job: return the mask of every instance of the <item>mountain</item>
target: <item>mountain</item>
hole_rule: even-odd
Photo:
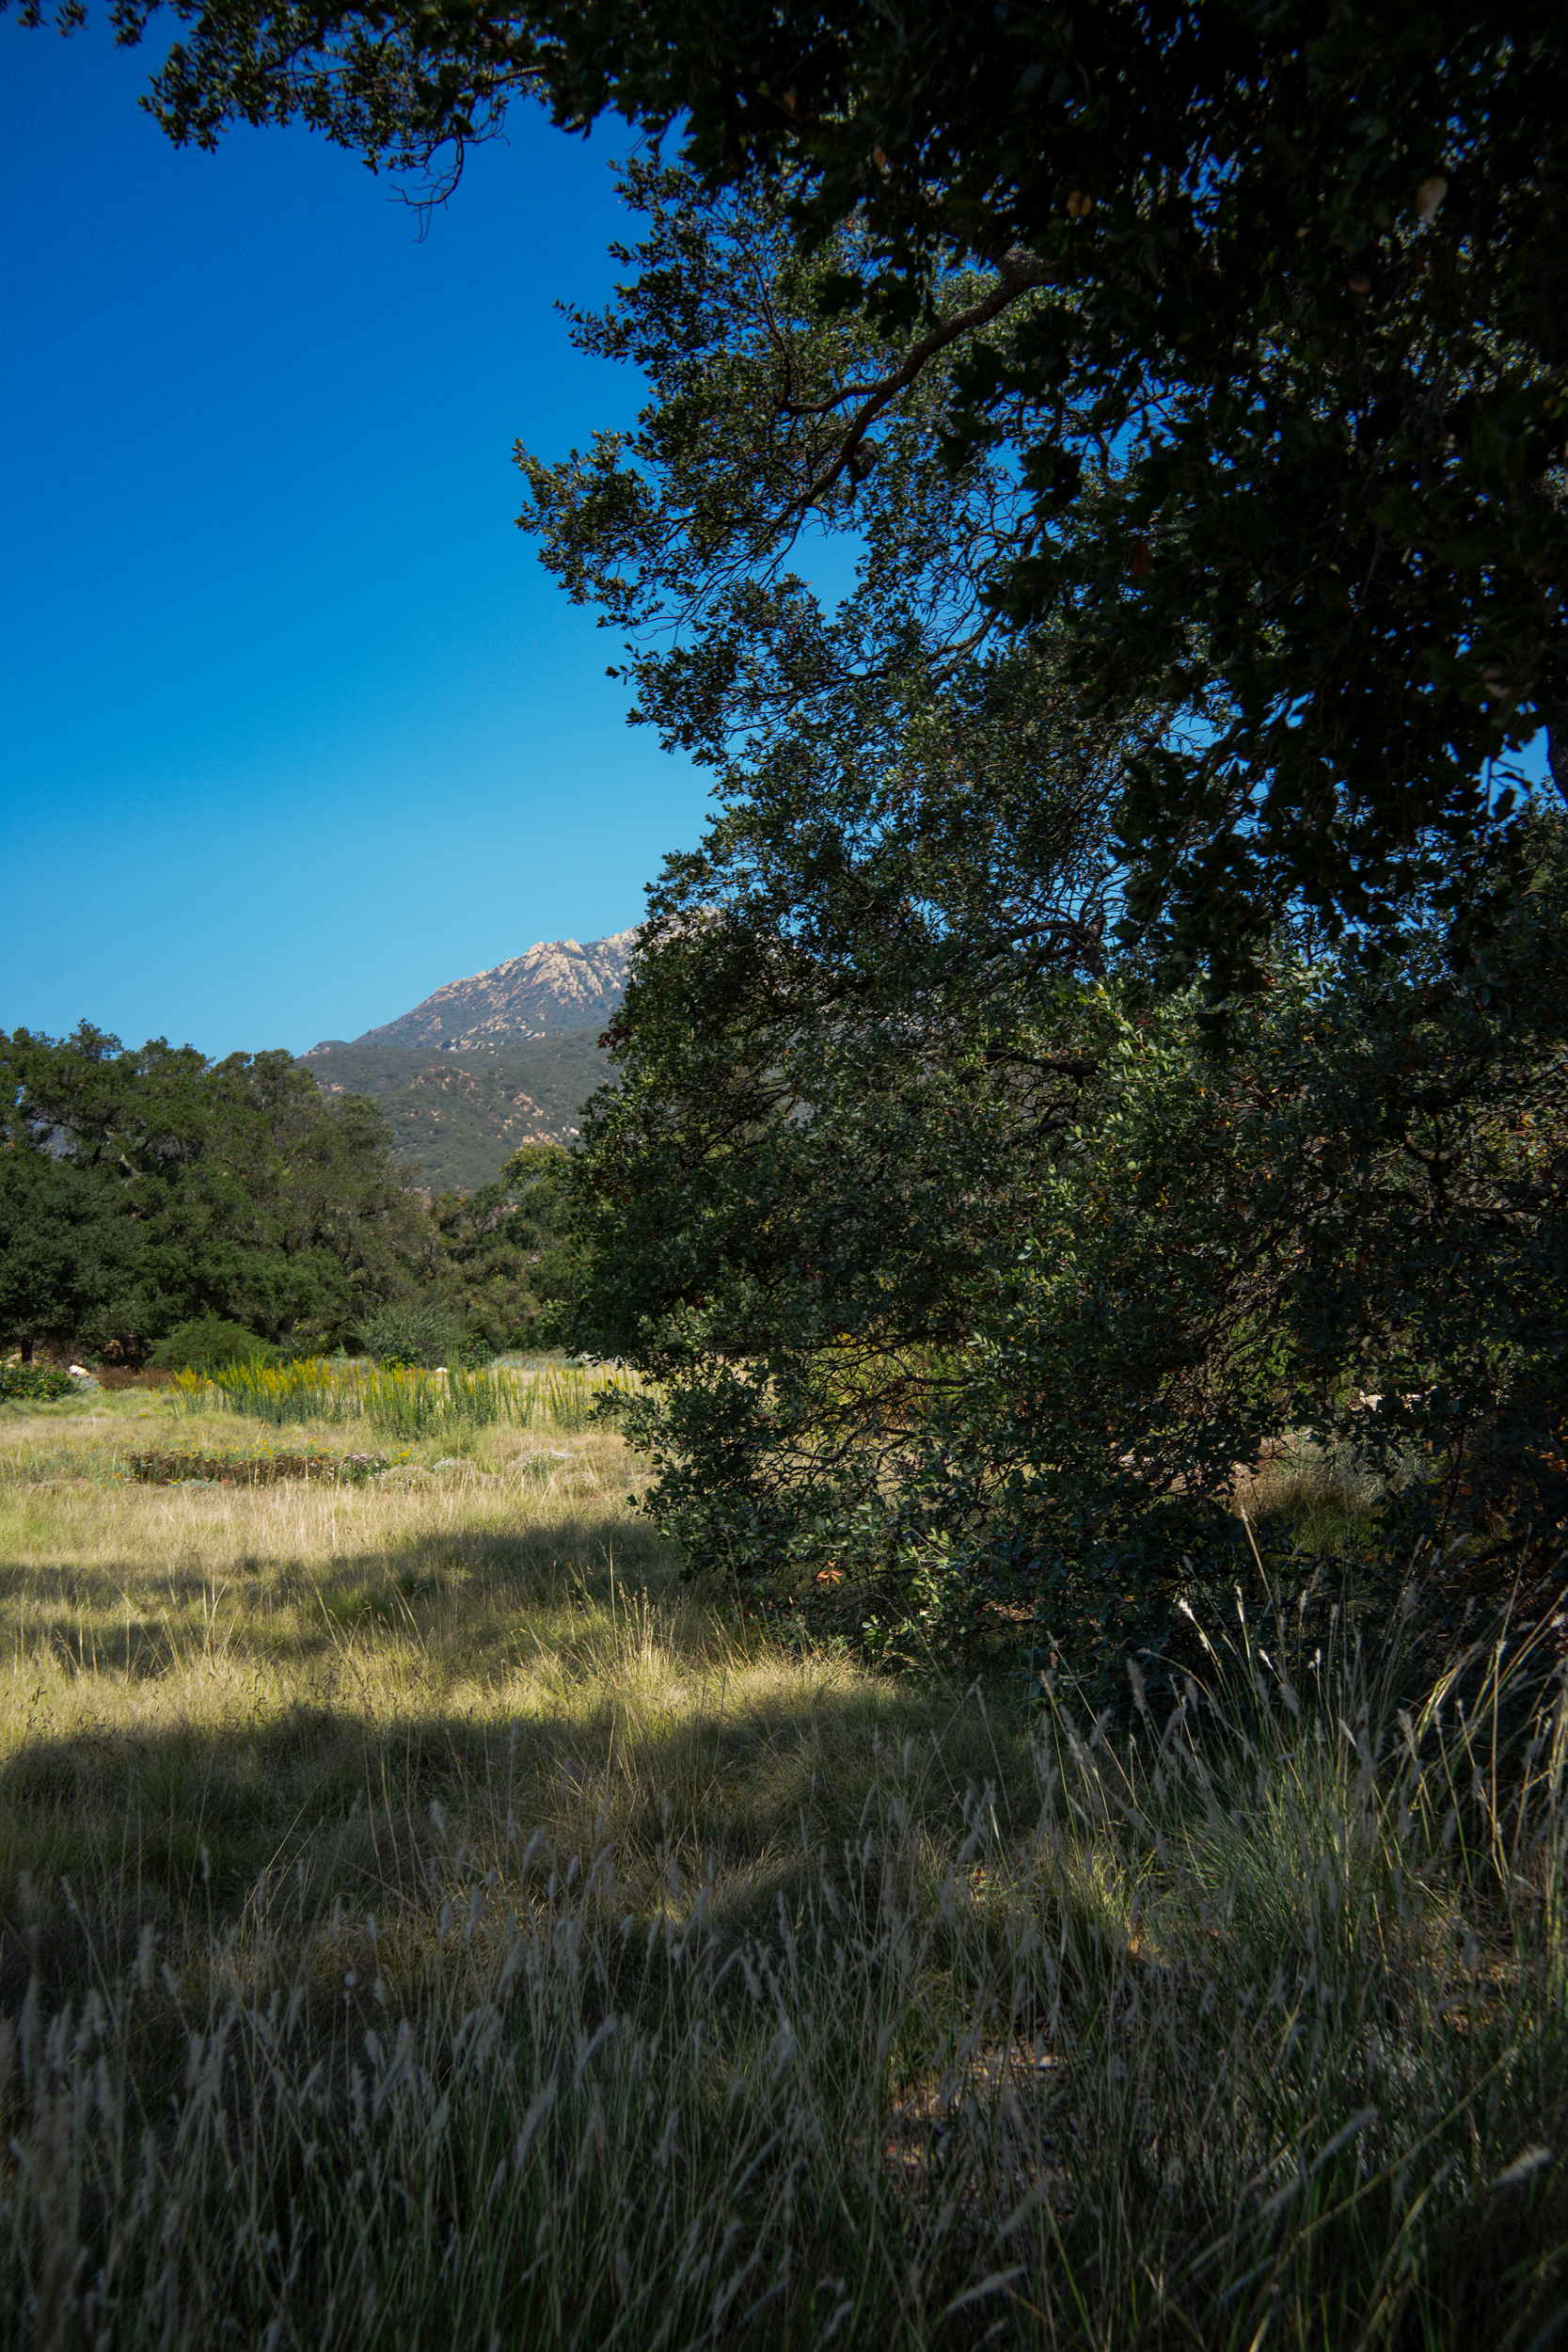
[[[572,938],[539,943],[498,966],[446,985],[404,1015],[354,1040],[355,1046],[406,1048],[451,1053],[483,1051],[574,1031],[602,1030],[620,1004],[638,934],[634,929],[583,946]],[[328,1040],[314,1046],[305,1059],[345,1051],[342,1041]]]
[[[391,1123],[399,1155],[412,1164],[425,1188],[472,1191],[496,1177],[508,1155],[525,1142],[575,1140],[581,1104],[614,1075],[596,1040],[620,1005],[638,933],[632,930],[584,945],[571,939],[538,943],[517,958],[439,989],[411,1011],[352,1041],[324,1040],[298,1059],[328,1095],[354,1091],[374,1098]]]
[[[495,1178],[510,1153],[527,1141],[573,1142],[578,1130],[580,1106],[599,1086],[613,1081],[614,1071],[597,1046],[597,1030],[586,1029],[477,1053],[433,1053],[365,1042],[334,1043],[329,1054],[317,1053],[300,1059],[327,1095],[351,1092],[372,1096],[390,1121],[399,1156],[412,1166],[422,1188],[471,1192]]]

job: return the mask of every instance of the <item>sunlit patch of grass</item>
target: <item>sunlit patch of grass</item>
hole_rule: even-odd
[[[531,1369],[497,1365],[483,1369],[383,1366],[370,1360],[309,1359],[275,1366],[245,1359],[209,1374],[181,1373],[170,1389],[172,1408],[190,1415],[222,1411],[279,1425],[308,1421],[331,1425],[360,1420],[382,1436],[411,1439],[501,1425],[578,1433],[593,1424],[604,1401],[633,1395],[641,1385],[637,1375],[612,1366],[582,1367],[547,1363]]]
[[[1253,1522],[1286,1531],[1307,1550],[1324,1556],[1364,1550],[1375,1540],[1378,1511],[1386,1495],[1386,1482],[1353,1453],[1327,1451],[1307,1435],[1296,1431],[1278,1440],[1250,1470],[1239,1465],[1233,1484],[1233,1499]]]

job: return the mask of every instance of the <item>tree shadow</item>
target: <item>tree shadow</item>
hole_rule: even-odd
[[[483,1524],[433,1531],[340,1551],[326,1561],[289,1552],[248,1552],[209,1565],[194,1542],[152,1577],[141,1560],[36,1563],[0,1560],[0,1603],[18,1612],[20,1643],[27,1652],[41,1647],[57,1666],[73,1677],[115,1676],[157,1682],[213,1649],[250,1651],[277,1668],[308,1663],[340,1648],[342,1634],[361,1624],[418,1629],[421,1607],[494,1601],[497,1586],[507,1585],[518,1605],[550,1606],[573,1592],[609,1594],[612,1572],[624,1586],[646,1582],[664,1592],[677,1578],[673,1555],[651,1528],[586,1510],[546,1524]],[[242,1631],[233,1619],[246,1604],[274,1612],[263,1639],[256,1639],[260,1619]]]
[[[893,1802],[957,1842],[969,1804],[989,1781],[1033,1824],[1027,1740],[954,1688],[824,1674],[736,1647],[719,1619],[714,1641],[659,1642],[656,1603],[643,1603],[582,1560],[589,1522],[507,1536],[436,1533],[309,1573],[327,1608],[266,1662],[302,1679],[288,1704],[248,1703],[231,1645],[218,1699],[198,1677],[160,1721],[138,1706],[122,1721],[87,1709],[67,1728],[36,1718],[0,1768],[0,2009],[13,2009],[35,1974],[57,2002],[131,1966],[150,1923],[163,1950],[201,1946],[214,1933],[254,1935],[280,1886],[302,1952],[341,1903],[353,1915],[415,1919],[425,1936],[450,1885],[488,1871],[495,1900],[516,1899],[611,1846],[624,1901],[641,1916],[706,1885],[712,1915],[739,1931],[862,1848]],[[419,1624],[421,1606],[432,1625],[446,1613],[453,1688],[400,1692],[356,1679],[356,1649],[373,1665],[378,1633]],[[556,1613],[541,1676],[527,1690],[500,1671],[499,1605]],[[99,1645],[97,1673],[146,1687],[180,1664],[160,1628],[131,1623],[118,1656]],[[386,1597],[390,1616],[331,1622],[333,1593],[341,1603]],[[469,1605],[487,1633],[477,1660],[463,1636]],[[650,1547],[644,1564],[667,1575],[669,1562]]]

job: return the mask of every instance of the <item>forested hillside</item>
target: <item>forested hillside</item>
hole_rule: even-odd
[[[614,1070],[598,1044],[598,1030],[582,1029],[507,1046],[465,1053],[435,1053],[361,1041],[306,1057],[299,1063],[330,1100],[352,1092],[373,1100],[389,1126],[394,1152],[421,1189],[469,1192],[494,1182],[509,1154],[528,1143],[569,1144],[578,1135],[582,1106],[597,1088],[614,1077]]]
[[[526,1144],[574,1142],[587,1098],[615,1074],[598,1042],[623,1000],[637,933],[630,930],[583,945],[571,938],[537,943],[516,958],[438,989],[411,1010],[350,1041],[324,1040],[298,1059],[330,1099],[356,1092],[376,1100],[390,1126],[395,1152],[423,1191],[470,1191],[493,1184],[508,1155]]]

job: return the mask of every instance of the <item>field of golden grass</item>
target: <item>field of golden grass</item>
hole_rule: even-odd
[[[1300,1656],[1287,1595],[1268,1626],[1212,1628],[1213,1676],[1162,1708],[1090,1723],[1063,1692],[895,1678],[783,1646],[721,1594],[690,1589],[634,1500],[646,1476],[613,1432],[494,1426],[427,1443],[360,1482],[143,1485],[126,1468],[144,1452],[266,1453],[282,1433],[130,1391],[0,1417],[0,2301],[7,2343],[58,2345],[1542,2345],[1568,2321],[1564,1708],[1548,1630],[1519,1659],[1501,1638],[1480,1644],[1420,1693],[1356,1654]],[[328,1423],[287,1433],[287,1449],[342,1454],[360,1440]]]
[[[742,1908],[755,1907],[776,1841],[799,1837],[802,1811],[826,1837],[854,1828],[879,1738],[900,1739],[942,1715],[929,1695],[746,1637],[733,1611],[682,1590],[675,1565],[630,1501],[643,1478],[616,1436],[488,1430],[460,1456],[436,1444],[367,1484],[136,1485],[124,1472],[127,1457],[150,1446],[264,1454],[274,1435],[215,1415],[198,1422],[131,1393],[78,1412],[14,1418],[0,1456],[0,1641],[9,1670],[4,1714],[0,1875],[116,1877],[134,1851],[140,1882],[166,1902],[242,1903],[258,1871],[320,1869],[339,1893],[377,1884],[376,1805],[425,1818],[434,1800],[503,1848],[508,1813],[560,1840],[584,1840],[596,1821],[626,1852],[703,1854]],[[949,1796],[1001,1766],[960,1703]],[[342,1430],[307,1427],[295,1442],[341,1453]]]

